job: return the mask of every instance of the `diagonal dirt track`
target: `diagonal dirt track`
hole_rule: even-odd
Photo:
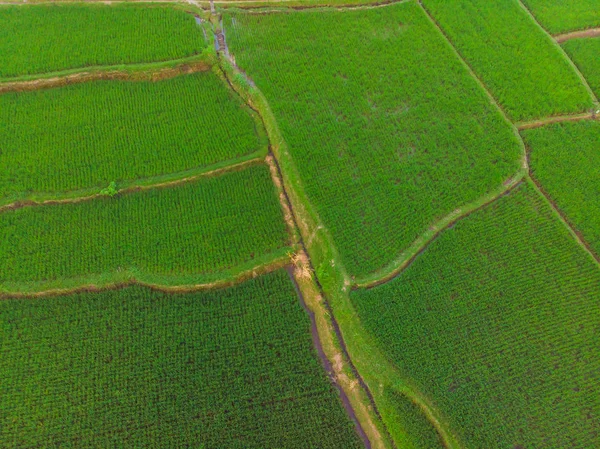
[[[586,38],[600,37],[600,28],[594,28],[590,29],[582,30],[557,35],[553,36],[557,43],[561,43],[571,39]]]

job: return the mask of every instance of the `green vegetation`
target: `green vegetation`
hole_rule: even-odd
[[[600,26],[600,8],[597,0],[523,0],[524,4],[529,8],[536,18],[550,33],[554,34]]]
[[[13,92],[0,95],[0,135],[2,142],[0,159],[0,203],[9,203],[19,199],[52,196],[67,191],[90,190],[95,192],[115,180],[121,188],[131,184],[158,182],[164,178],[177,177],[231,163],[233,159],[257,157],[259,151],[266,154],[267,144],[262,128],[258,128],[239,98],[213,73],[208,72],[176,77],[158,82],[99,81],[72,85],[66,87],[28,92]]]
[[[600,437],[596,430],[600,407],[597,387],[600,380],[600,336],[596,330],[600,318],[600,272],[590,256],[575,241],[544,200],[530,184],[523,184],[517,190],[459,222],[444,233],[396,279],[370,290],[355,290],[351,296],[362,322],[402,373],[444,416],[465,447],[498,448],[590,448],[600,446]]]
[[[582,121],[568,123],[554,124],[521,132],[530,150],[530,164],[533,175],[540,183],[542,188],[566,215],[568,219],[582,234],[586,242],[592,247],[596,254],[600,256],[600,184],[598,178],[598,167],[600,167],[600,121]]]
[[[223,270],[230,270],[247,263],[255,265],[276,254],[285,253],[289,237],[267,166],[257,165],[241,171],[204,179],[176,187],[155,189],[74,203],[23,208],[0,213],[0,287],[10,291],[38,290],[89,283],[90,275],[96,283],[106,283],[114,279],[134,277],[174,285],[195,283],[199,275],[210,275],[218,279]]]
[[[514,120],[520,121],[549,116],[586,111],[592,104],[591,98],[577,74],[557,47],[534,22],[516,0],[469,0],[459,1],[435,0],[422,0],[425,6],[447,35],[449,39],[502,106]]]
[[[390,418],[395,420],[402,429],[405,435],[405,439],[396,442],[397,447],[404,449],[444,449],[444,445],[437,432],[418,406],[410,400],[404,395],[395,391],[386,391],[386,400],[393,404],[393,414],[390,412]]]
[[[209,292],[171,295],[137,287],[93,294],[88,293],[36,300],[10,300],[0,302],[0,337],[2,341],[2,357],[0,361],[0,446],[5,447],[119,447],[286,448],[360,448],[361,444],[334,388],[325,373],[312,344],[309,319],[302,309],[290,280],[284,270],[249,281],[234,288]]]
[[[36,74],[75,68],[85,68],[94,66],[139,63],[170,60],[200,54],[206,46],[204,35],[191,14],[165,6],[155,7],[128,5],[54,5],[0,6],[0,22],[2,26],[0,37],[0,78],[15,77],[19,75]]]
[[[583,39],[572,39],[565,42],[561,45],[577,66],[584,76],[597,97],[600,97],[600,38],[585,38]]]
[[[421,10],[414,2],[367,10],[339,11],[328,9],[280,14],[257,15],[240,12],[224,14],[224,24],[230,48],[241,68],[247,71],[267,98],[300,175],[300,181],[341,253],[341,261],[351,274],[366,274],[386,265],[433,223],[456,208],[499,186],[520,168],[520,144],[511,129]]]

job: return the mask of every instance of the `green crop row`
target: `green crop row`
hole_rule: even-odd
[[[0,137],[2,142],[0,158],[0,204],[74,191],[94,193],[114,181],[121,186],[143,183],[145,178],[158,178],[182,172],[207,169],[245,157],[254,157],[267,151],[266,137],[238,96],[233,92],[212,72],[203,72],[156,82],[100,81],[29,92],[12,92],[0,95]]]
[[[583,121],[570,123],[554,124],[521,132],[530,150],[530,162],[532,173],[543,189],[566,215],[568,219],[582,234],[586,242],[590,245],[597,255],[600,255],[600,183],[598,175],[598,167],[600,167],[600,121]]]
[[[99,293],[85,293],[38,300],[12,300],[0,302],[0,337],[3,342],[0,362],[0,447],[153,447],[170,448],[193,447],[217,449],[228,448],[360,448],[361,444],[334,388],[323,369],[312,343],[309,319],[300,304],[286,271],[278,271],[232,288],[208,292],[172,295],[137,287]]]
[[[0,6],[0,22],[2,26],[0,37],[0,78],[57,71],[75,68],[86,68],[96,66],[161,61],[200,54],[206,46],[207,42],[200,27],[196,23],[192,15],[170,7],[143,7],[132,5],[38,5]]]
[[[434,222],[459,206],[480,197],[503,182],[518,170],[521,156],[519,143],[511,128],[470,75],[420,8],[412,2],[367,10],[344,11],[324,10],[262,15],[228,12],[224,14],[224,24],[230,48],[239,66],[249,74],[266,97],[300,174],[300,181],[339,250],[343,264],[352,275],[367,274],[387,264]]]
[[[372,289],[352,291],[351,297],[361,321],[405,377],[443,416],[464,446],[471,448],[562,448],[585,449],[600,446],[600,434],[596,433],[600,402],[596,393],[600,377],[600,335],[597,330],[600,319],[600,273],[592,258],[577,244],[546,202],[527,182],[514,191],[461,221],[446,231],[396,279]]]
[[[566,52],[572,59],[584,76],[597,97],[600,97],[600,38],[585,38],[581,39],[574,39],[563,42],[562,46]],[[600,4],[597,9],[600,11]]]
[[[597,0],[522,0],[538,20],[550,33],[554,34],[600,26],[600,6]]]
[[[560,50],[519,4],[516,0],[467,0],[463,1],[423,0],[425,6],[447,35],[449,39],[513,120],[522,121],[543,117],[584,111],[592,107],[592,100],[583,83]]]
[[[85,284],[90,277],[105,275],[108,279],[135,276],[159,276],[174,279],[170,284],[192,283],[200,275],[219,277],[219,273],[253,261],[262,261],[265,256],[285,251],[290,239],[269,172],[265,165],[256,165],[244,170],[168,188],[160,188],[74,203],[29,207],[0,213],[0,287],[10,291],[38,290]]]

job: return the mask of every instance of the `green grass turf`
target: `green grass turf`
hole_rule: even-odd
[[[446,419],[452,432],[469,448],[562,448],[586,449],[600,446],[597,424],[600,413],[600,396],[596,394],[600,376],[600,307],[600,271],[589,255],[578,245],[546,203],[530,184],[523,184],[517,190],[459,222],[440,236],[400,275],[388,283],[372,289],[354,291],[351,297],[362,322],[401,371]]]
[[[422,0],[424,4],[460,53],[512,119],[522,121],[543,117],[584,111],[592,106],[592,100],[584,85],[561,52],[518,4],[516,0],[468,0],[460,1],[434,0]]]
[[[0,213],[0,287],[24,290],[29,283],[60,287],[64,281],[101,275],[116,276],[122,271],[148,276],[159,275],[176,279],[193,279],[197,275],[212,274],[218,277],[219,272],[283,251],[289,243],[288,233],[268,168],[263,164],[243,170],[173,187],[126,194],[70,204],[30,207]]]
[[[556,204],[592,248],[596,254],[600,256],[600,184],[599,179],[600,155],[600,122],[583,121],[549,125],[539,128],[521,131],[530,151],[530,162],[532,173],[543,189]]]
[[[67,191],[90,190],[96,192],[114,180],[119,184],[134,184],[144,179],[207,167],[266,150],[264,131],[257,134],[256,124],[239,98],[213,72],[203,72],[155,82],[100,81],[78,84],[60,88],[0,95],[0,173],[0,203],[8,203],[17,199],[34,197],[40,193],[49,196]]]
[[[562,46],[582,73],[597,97],[600,97],[600,38],[585,38],[581,39],[574,39],[563,42]],[[600,11],[600,4],[598,8]]]
[[[555,34],[563,33],[576,30],[600,26],[600,6],[597,0],[522,0],[530,10],[536,18],[550,33]]]
[[[155,7],[128,5],[53,5],[0,6],[0,78],[42,73],[94,66],[164,61],[200,54],[206,46],[205,38],[192,15],[169,7]]]
[[[268,100],[300,174],[302,184],[340,252],[342,262],[351,274],[359,275],[373,272],[389,263],[433,223],[459,206],[476,199],[500,185],[518,170],[521,156],[518,142],[508,125],[418,6],[412,2],[368,10],[346,11],[324,10],[265,15],[230,13],[224,14],[224,24],[230,48],[239,66],[249,74]]]
[[[398,433],[402,433],[404,437],[401,441],[395,440],[396,446],[405,449],[446,449],[435,428],[428,420],[419,407],[404,395],[393,390],[385,391],[385,398],[388,403],[392,405],[393,412],[391,412],[389,418],[393,420],[401,429]]]
[[[34,300],[10,300],[0,302],[0,338],[2,342],[0,366],[0,446],[5,447],[65,447],[247,448],[360,448],[361,444],[334,388],[323,369],[312,344],[309,318],[302,309],[287,273],[279,271],[228,289],[202,293],[166,294],[139,287],[96,293],[87,293]]]

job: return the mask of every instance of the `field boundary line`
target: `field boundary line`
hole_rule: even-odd
[[[586,113],[571,115],[557,116],[540,119],[531,121],[523,122],[517,122],[516,125],[519,130],[523,130],[536,128],[545,126],[549,124],[555,123],[572,122],[588,120],[600,120],[600,116],[594,112],[590,113]]]
[[[589,84],[587,80],[572,59],[568,55],[566,52],[551,34],[544,28],[525,4],[521,0],[517,0],[518,5],[522,8],[533,22],[544,34],[558,50],[561,55],[568,63],[580,79],[591,98],[595,106],[598,107],[599,103],[598,99]]]
[[[226,9],[238,12],[244,14],[265,15],[270,14],[286,14],[304,11],[337,11],[342,12],[360,10],[368,10],[382,8],[395,5],[412,2],[414,0],[391,0],[368,2],[352,4],[341,4],[337,5],[334,3],[310,4],[304,4],[301,2],[298,4],[277,6],[281,2],[293,2],[298,0],[279,0],[271,2],[265,7],[260,1],[258,6],[246,5],[244,3],[254,3],[253,1],[243,2],[244,5],[234,2],[215,1],[216,4],[222,4],[233,3],[229,8],[220,6],[222,9]]]
[[[232,57],[220,51],[219,55],[220,67],[228,83],[247,103],[261,118],[270,141],[270,151],[273,157],[272,161],[278,172],[282,183],[282,188],[289,206],[295,225],[299,232],[299,246],[311,257],[310,264],[314,266],[314,255],[320,260],[327,260],[337,259],[337,252],[331,242],[331,238],[327,230],[322,224],[305,193],[295,166],[266,98],[253,82],[233,61]],[[368,401],[368,405],[362,409],[368,415],[357,414],[363,429],[367,433],[372,448],[395,448],[393,441],[381,416],[378,414],[375,402]],[[312,235],[312,230],[319,227],[319,233],[314,238],[319,243],[311,242],[310,248],[306,246],[304,236]],[[344,274],[343,284],[349,283],[348,274]],[[363,390],[366,397],[370,397],[368,391]],[[329,361],[335,364],[335,359]]]
[[[540,182],[535,178],[531,172],[528,172],[527,178],[534,189],[544,200],[552,210],[553,214],[558,218],[567,229],[571,235],[575,240],[592,259],[600,269],[600,258],[586,241],[582,234],[562,211],[542,186]]]
[[[422,0],[415,0],[430,21],[438,31],[452,51],[486,95],[490,101],[490,103],[498,109],[504,120],[511,128],[521,147],[524,157],[524,163],[526,164],[525,152],[526,153],[525,145],[521,137],[517,128],[504,109],[498,102],[496,98],[492,94],[488,88],[475,72],[470,65],[454,45],[442,28],[422,2]]]
[[[372,288],[390,281],[396,277],[410,265],[414,259],[426,249],[441,233],[454,224],[470,215],[480,209],[485,207],[505,195],[519,185],[526,176],[528,172],[526,168],[522,168],[517,174],[503,183],[502,186],[483,196],[474,201],[456,209],[432,225],[422,234],[406,249],[401,254],[401,255],[381,270],[365,276],[360,277],[354,281],[353,288]]]
[[[10,92],[24,92],[61,87],[73,84],[103,80],[107,81],[154,82],[173,78],[179,76],[209,71],[212,65],[209,57],[199,56],[163,62],[112,66],[101,66],[64,71],[33,75],[34,79],[22,79],[30,76],[6,79],[0,79],[0,94]]]
[[[9,290],[0,285],[0,300],[23,299],[38,299],[87,292],[98,292],[123,288],[134,285],[146,287],[150,289],[167,293],[186,293],[209,290],[227,288],[268,273],[281,269],[290,264],[293,247],[286,246],[262,257],[268,261],[252,265],[245,261],[232,270],[223,270],[219,274],[231,271],[230,275],[204,282],[184,283],[177,285],[172,285],[143,279],[145,275],[133,271],[115,272],[110,273],[112,278],[104,282],[89,282],[85,280],[80,284],[69,287],[61,287],[27,291]],[[206,277],[206,275],[199,274],[198,278]],[[169,275],[164,275],[163,279],[168,279]]]
[[[591,28],[574,31],[569,32],[555,35],[553,35],[554,40],[559,44],[569,40],[574,39],[589,38],[600,37],[600,27],[594,27],[596,28]]]
[[[248,167],[264,163],[264,151],[258,151],[249,155],[233,160],[220,163],[198,169],[192,169],[168,175],[160,175],[156,177],[149,177],[139,181],[149,181],[166,176],[175,176],[179,173],[182,177],[166,181],[146,184],[133,183],[118,190],[117,195],[128,194],[156,189],[169,188],[199,180],[203,178],[217,177],[225,174],[243,170]],[[33,199],[24,199],[0,206],[0,213],[3,213],[27,207],[35,207],[68,204],[74,204],[106,197],[95,188],[93,193],[70,197],[62,198],[58,198],[56,194],[48,194],[49,198],[37,200]],[[72,192],[75,196],[90,190],[86,189],[85,191],[80,190]]]

